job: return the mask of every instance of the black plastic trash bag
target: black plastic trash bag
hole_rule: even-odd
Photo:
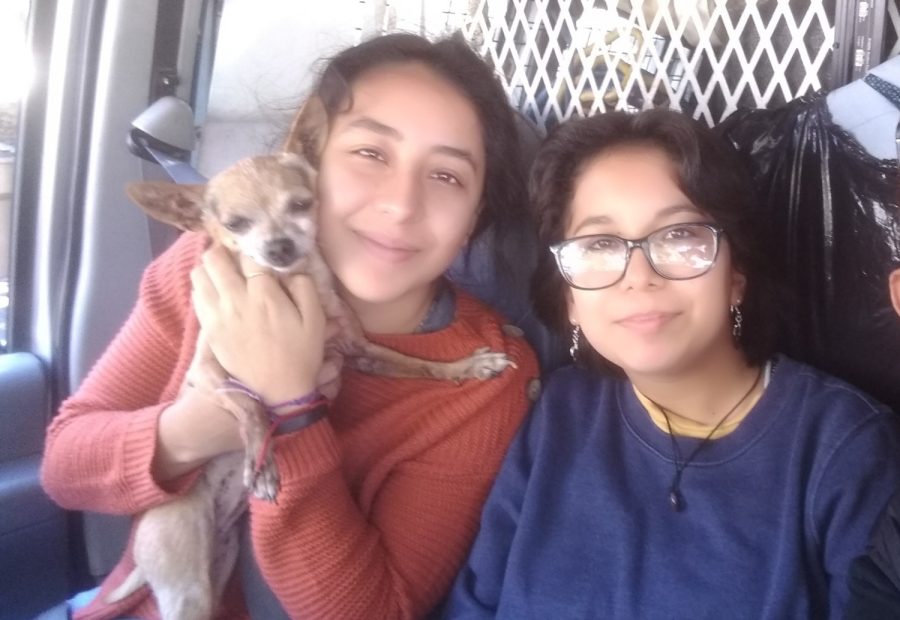
[[[896,161],[874,159],[851,136],[831,121],[823,93],[797,99],[778,109],[741,111],[729,117],[716,129],[748,156],[764,207],[773,219],[775,253],[778,266],[795,298],[781,299],[787,327],[780,348],[790,355],[824,369],[859,386],[900,412],[900,319],[891,307],[887,274],[900,264],[900,214],[897,199],[898,178]]]

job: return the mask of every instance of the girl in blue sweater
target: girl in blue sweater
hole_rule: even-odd
[[[900,434],[893,414],[847,384],[772,352],[775,302],[766,241],[772,238],[753,200],[753,188],[734,152],[704,127],[679,113],[658,110],[638,114],[610,113],[564,124],[544,143],[532,170],[531,194],[539,216],[541,241],[549,247],[535,280],[538,309],[552,326],[571,335],[575,366],[556,372],[509,452],[484,511],[480,534],[447,604],[449,618],[585,618],[734,619],[839,618],[846,600],[846,573],[851,559],[862,551],[872,523],[900,482]]]

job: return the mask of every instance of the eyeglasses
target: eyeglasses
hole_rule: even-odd
[[[581,236],[565,240],[550,247],[562,275],[573,288],[591,290],[607,288],[619,282],[625,275],[633,248],[641,248],[654,272],[665,279],[676,280],[686,280],[698,277],[708,272],[716,261],[722,228],[713,224],[699,223],[671,224],[652,232],[643,238],[632,240],[606,234]]]

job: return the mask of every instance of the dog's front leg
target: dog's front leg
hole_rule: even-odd
[[[239,391],[220,391],[220,402],[237,420],[245,451],[243,473],[244,484],[256,497],[269,501],[275,501],[280,487],[280,478],[274,456],[272,440],[268,433],[269,423],[266,411],[262,403]]]
[[[229,376],[218,362],[206,342],[204,334],[201,330],[197,348],[186,377],[186,385],[205,390],[215,395],[222,407],[232,414],[237,421],[245,452],[243,475],[245,485],[257,497],[271,501],[275,501],[280,485],[280,480],[271,444],[267,436],[269,423],[263,404],[239,390],[226,388],[225,383]]]
[[[330,346],[344,356],[345,363],[351,367],[369,374],[398,378],[430,378],[440,380],[462,381],[468,379],[486,380],[496,376],[508,367],[517,367],[504,353],[492,352],[486,347],[479,348],[470,356],[450,362],[440,362],[425,360],[407,355],[368,341],[357,318],[341,299],[330,289],[323,289],[320,293],[326,312],[331,319],[337,321],[341,330]]]
[[[462,381],[468,379],[486,380],[495,377],[508,367],[516,368],[516,364],[503,353],[491,352],[487,347],[479,348],[470,356],[450,362],[440,362],[421,359],[406,355],[377,344],[366,341],[353,345],[353,352],[346,355],[345,362],[349,366],[366,373],[382,376],[401,378],[428,378],[440,380]]]

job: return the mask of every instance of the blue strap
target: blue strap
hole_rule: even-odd
[[[180,184],[203,184],[207,182],[207,178],[202,175],[193,167],[187,163],[172,157],[159,150],[152,147],[144,143],[142,146],[156,161],[166,172],[173,182]]]
[[[900,110],[900,87],[893,84],[872,73],[868,73],[863,79],[865,83],[887,99],[896,107]]]

